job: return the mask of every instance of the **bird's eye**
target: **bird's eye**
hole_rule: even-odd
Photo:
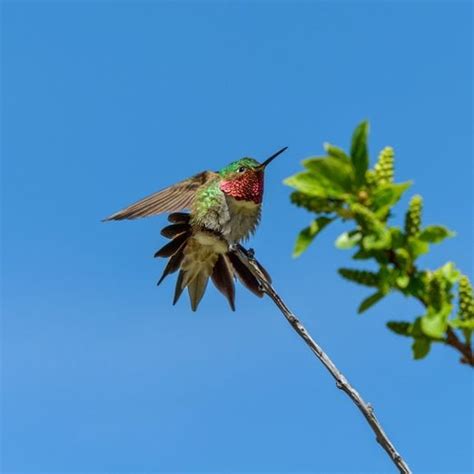
[[[242,168],[241,166],[238,170],[237,169],[238,173],[242,173],[246,171],[246,168],[242,166]]]

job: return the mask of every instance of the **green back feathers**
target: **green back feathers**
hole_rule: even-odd
[[[219,171],[220,177],[224,178],[237,172],[240,167],[254,168],[259,167],[260,163],[254,159],[249,157],[244,158],[240,159],[231,163]]]

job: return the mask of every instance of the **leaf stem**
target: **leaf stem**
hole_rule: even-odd
[[[461,353],[463,357],[461,357],[460,362],[474,367],[474,355],[472,351],[471,347],[468,343],[464,344],[461,342],[456,334],[452,329],[453,328],[448,327],[447,331],[447,335],[443,342],[448,345],[456,349]]]

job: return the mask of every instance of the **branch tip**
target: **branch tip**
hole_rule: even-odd
[[[396,449],[384,431],[381,425],[374,414],[374,410],[371,404],[365,402],[356,390],[352,387],[344,376],[338,369],[329,357],[316,342],[297,318],[290,310],[272,286],[270,278],[264,269],[254,257],[255,253],[252,249],[247,250],[239,244],[230,250],[242,261],[260,284],[263,292],[269,296],[290,324],[311,350],[330,373],[335,380],[337,388],[343,390],[360,410],[375,434],[377,442],[381,445],[398,469],[401,474],[411,474],[411,470]]]

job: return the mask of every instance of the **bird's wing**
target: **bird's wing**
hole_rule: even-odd
[[[104,221],[140,218],[155,215],[166,212],[176,212],[191,206],[197,189],[216,174],[209,171],[204,171],[189,178],[146,197],[104,219]]]

